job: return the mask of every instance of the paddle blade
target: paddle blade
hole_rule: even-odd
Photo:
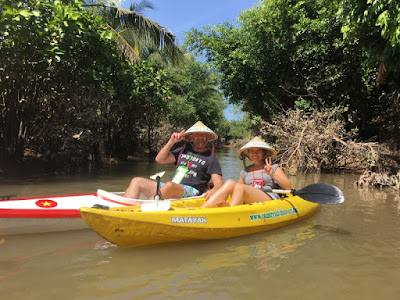
[[[316,203],[325,204],[339,204],[344,202],[344,195],[340,189],[332,185],[324,183],[315,183],[317,184],[312,184],[301,189],[293,191],[293,195],[296,195],[308,201]]]
[[[155,200],[153,201],[149,201],[143,202],[143,204],[141,206],[141,210],[145,212],[156,211],[167,211],[170,209],[171,205],[171,201],[169,200]]]
[[[165,171],[164,171],[157,173],[151,176],[150,175],[150,179],[156,180],[158,176],[159,177],[161,177],[159,178],[163,177],[163,176],[165,173]]]

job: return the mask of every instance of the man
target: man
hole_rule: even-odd
[[[172,133],[170,139],[166,144],[159,152],[155,159],[159,164],[169,164],[176,163],[177,169],[174,178],[164,184],[160,184],[160,191],[162,199],[185,198],[200,195],[204,193],[204,197],[207,199],[223,184],[221,168],[217,159],[214,155],[214,141],[219,137],[211,130],[200,121],[191,126],[187,131],[183,130],[179,133]],[[153,199],[156,192],[157,185],[155,181],[140,177],[135,177],[131,182],[124,195],[125,197],[138,199],[141,192],[149,199]],[[171,151],[172,147],[178,142],[184,140],[190,143]],[[211,178],[214,186],[211,190],[207,190],[207,185]],[[212,151],[208,150],[207,145],[209,142],[213,142]],[[183,171],[181,182],[178,177],[179,171]]]

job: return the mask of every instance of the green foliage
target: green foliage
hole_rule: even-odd
[[[137,139],[144,139],[143,130],[148,130],[163,111],[168,93],[164,72],[156,69],[148,62],[140,62],[133,66],[121,59],[111,31],[107,29],[101,17],[90,14],[87,10],[82,10],[80,1],[42,0],[30,0],[19,2],[5,0],[3,4],[0,19],[0,91],[1,98],[0,113],[0,151],[3,157],[13,156],[15,160],[22,160],[29,150],[29,155],[34,156],[48,163],[48,167],[53,170],[71,171],[83,166],[92,166],[100,164],[105,155],[126,155],[138,147]]]
[[[115,93],[110,102],[106,112],[108,123],[108,135],[107,140],[109,140],[107,151],[108,154],[114,157],[124,158],[146,147],[151,153],[151,135],[154,129],[160,122],[168,110],[167,99],[170,99],[170,92],[168,87],[166,73],[162,70],[157,69],[150,61],[139,61],[124,70],[124,74],[119,74],[114,83]]]
[[[238,121],[234,120],[230,121],[229,126],[229,135],[227,135],[227,138],[233,140],[250,138],[252,134],[251,135],[250,127],[251,123],[247,122],[248,118],[244,118],[242,121]]]
[[[301,1],[271,0],[242,13],[239,18],[241,26],[237,28],[229,24],[208,27],[202,32],[194,30],[186,36],[190,50],[205,51],[206,56],[222,74],[222,87],[225,93],[233,103],[241,103],[246,111],[260,115],[265,119],[270,119],[273,114],[299,104],[312,108],[330,107],[346,101],[350,95],[350,84],[360,80],[353,71],[357,68],[357,60],[360,55],[354,49],[346,48],[341,41],[340,25],[335,17],[338,7],[337,1],[325,0]],[[345,93],[337,93],[338,88]]]
[[[370,168],[372,168],[376,166],[376,163],[375,158],[371,153],[367,153],[366,156],[366,160],[368,163]]]
[[[389,85],[378,89],[375,85],[376,67],[366,63],[373,57],[378,58],[387,52],[386,48],[378,47],[381,33],[377,28],[382,27],[382,34],[392,42],[381,45],[391,45],[392,61],[389,66],[397,67],[398,53],[392,43],[396,44],[396,34],[399,23],[395,21],[398,16],[398,1],[369,1],[311,0],[305,1],[283,0],[266,0],[239,15],[237,28],[231,24],[223,24],[205,27],[203,31],[193,30],[187,34],[187,48],[203,55],[221,74],[221,87],[230,102],[242,104],[244,111],[260,116],[265,120],[271,120],[273,116],[291,108],[300,108],[309,111],[345,106],[350,109],[345,114],[357,122],[347,124],[359,128],[362,135],[367,138],[378,134],[376,126],[372,127],[372,122],[386,111],[394,100],[389,95],[398,95],[400,72],[390,74],[392,80],[385,80]],[[343,12],[346,5],[353,14],[354,39],[343,39]],[[364,19],[365,5],[375,9],[375,16],[372,29],[371,22],[357,26],[357,20]],[[377,47],[375,51],[366,51],[367,46],[371,49]],[[372,14],[368,11],[367,17]],[[358,43],[363,39],[364,43]]]
[[[84,1],[83,7],[92,13],[101,16],[107,23],[109,28],[113,31],[120,53],[128,60],[134,63],[140,58],[145,60],[152,54],[156,54],[166,63],[180,64],[183,58],[183,54],[177,44],[175,35],[163,26],[145,17],[142,13],[145,9],[154,9],[153,4],[149,1],[144,0],[136,3],[134,2],[130,4],[130,9],[128,10],[118,7],[121,1],[91,0],[93,1]]]
[[[343,0],[343,8],[339,11],[339,15],[343,20],[342,31],[346,39],[353,43],[359,44],[369,53],[368,60],[375,67],[379,62],[383,62],[390,70],[399,70],[400,42],[400,24],[399,20],[400,10],[400,2],[396,0],[369,0],[365,1]]]
[[[46,161],[61,161],[65,159],[75,166],[81,162],[82,157],[92,156],[93,160],[98,159],[92,150],[92,145],[99,143],[94,131],[99,120],[88,119],[89,111],[98,108],[90,102],[106,88],[102,82],[102,78],[107,70],[109,65],[104,63],[111,58],[111,52],[117,58],[109,41],[110,36],[101,27],[101,20],[97,17],[88,16],[80,11],[80,1],[49,1],[31,0],[22,2],[3,1],[3,11],[0,22],[0,53],[2,69],[0,82],[3,105],[1,120],[3,130],[1,135],[2,139],[0,143],[2,149],[6,149],[18,158],[22,156],[26,147]],[[83,131],[87,143],[71,157],[65,157],[70,143],[81,148],[83,141]],[[75,134],[79,134],[80,139],[74,139]],[[97,59],[89,61],[86,56]],[[83,122],[76,122],[79,118]],[[86,97],[81,96],[86,93]]]
[[[170,68],[168,71],[170,80],[171,90],[173,94],[169,102],[169,112],[167,117],[169,122],[180,128],[190,126],[199,120],[217,132],[217,134],[222,134],[223,128],[227,125],[222,126],[223,115],[223,111],[226,106],[223,100],[221,92],[218,89],[219,82],[217,74],[210,69],[208,64],[196,61],[190,55],[187,59],[183,68]]]
[[[379,134],[382,139],[396,145],[400,145],[399,129],[400,125],[399,116],[400,82],[400,24],[399,20],[400,12],[400,2],[396,0],[353,1],[347,0],[343,0],[341,9],[338,14],[342,22],[342,30],[345,41],[363,50],[365,54],[363,60],[363,67],[371,74],[374,81],[364,80],[365,88],[369,94],[370,110],[375,112],[370,115],[375,128],[379,128]]]
[[[140,14],[106,6],[88,9],[78,0],[31,0],[19,1],[3,0],[0,9],[0,157],[21,160],[29,154],[47,162],[51,169],[73,170],[79,167],[100,164],[105,156],[122,157],[142,152],[145,147],[151,153],[158,142],[169,137],[171,128],[187,128],[200,119],[224,138],[246,138],[253,135],[254,125],[273,120],[289,109],[301,109],[303,115],[339,110],[346,128],[359,128],[366,139],[378,134],[399,144],[399,98],[400,72],[399,68],[400,4],[394,0],[309,0],[305,1],[285,0],[265,0],[239,15],[238,26],[228,23],[205,27],[203,31],[193,30],[187,34],[187,47],[206,58],[208,63],[196,61],[189,54],[181,65],[169,66],[175,47],[159,51],[146,42],[136,42],[134,51],[155,62],[139,60],[132,66],[121,54],[122,37],[134,40],[142,33],[127,25],[134,21],[147,21]],[[226,100],[241,106],[247,112],[242,121],[227,122],[223,116]],[[118,18],[109,19],[104,10],[118,13]],[[163,136],[157,133],[161,126],[169,132]],[[321,162],[313,162],[316,170],[320,168]],[[374,121],[376,128],[366,131]],[[101,3],[105,1],[85,1],[85,3]],[[168,36],[173,47],[173,33]],[[119,18],[124,26],[114,22]],[[293,134],[291,130],[279,135]]]

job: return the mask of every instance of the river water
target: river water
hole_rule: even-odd
[[[398,299],[400,274],[400,195],[391,189],[358,189],[352,185],[359,176],[346,174],[316,174],[290,177],[294,187],[298,189],[315,182],[325,182],[338,186],[344,193],[346,200],[342,205],[324,205],[317,214],[299,223],[274,230],[241,237],[222,240],[171,243],[132,248],[120,248],[106,241],[89,229],[57,233],[20,235],[0,237],[0,299],[87,299],[247,299]],[[173,171],[171,166],[160,166],[151,161],[139,160],[135,162],[112,165],[96,174],[49,178],[34,178],[29,176],[3,179],[0,183],[0,195],[17,194],[18,198],[67,194],[91,193],[100,188],[110,191],[124,191],[132,176],[148,176],[166,169],[166,178],[170,177]],[[216,153],[221,163],[225,180],[229,178],[237,179],[242,166],[236,155],[236,150],[227,150]]]

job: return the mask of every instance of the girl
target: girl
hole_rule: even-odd
[[[266,142],[259,138],[255,137],[238,151],[238,155],[243,159],[245,166],[245,160],[247,156],[253,163],[249,166],[244,168],[240,173],[240,177],[238,182],[231,180],[226,181],[221,188],[216,191],[202,207],[231,206],[271,200],[280,198],[277,194],[270,192],[268,190],[280,187],[288,190],[292,189],[290,181],[285,174],[280,166],[271,162],[271,158],[277,154],[276,150],[270,147]],[[231,199],[230,204],[224,201],[231,195]]]

